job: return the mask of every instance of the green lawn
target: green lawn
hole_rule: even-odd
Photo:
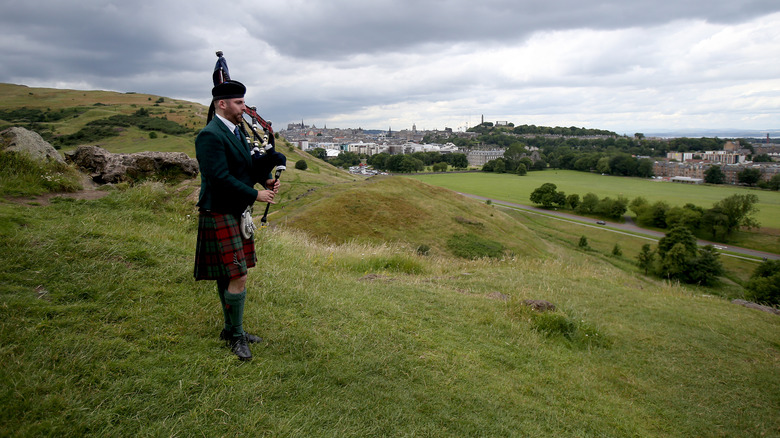
[[[189,194],[196,186],[172,187],[149,183],[134,188],[118,189],[99,201],[58,200],[47,206],[0,202],[0,377],[0,436],[260,436],[387,437],[438,436],[608,437],[777,436],[780,431],[780,373],[780,318],[714,298],[708,289],[683,287],[627,272],[599,257],[539,235],[551,253],[547,256],[469,261],[443,257],[423,257],[388,244],[327,244],[281,226],[261,230],[257,236],[259,265],[249,273],[245,327],[266,338],[249,363],[241,363],[217,340],[222,318],[214,284],[191,279],[197,220]],[[558,307],[553,314],[536,315],[521,304],[527,299],[548,300]]]
[[[581,197],[588,193],[593,193],[600,197],[615,197],[621,195],[631,200],[641,195],[651,202],[663,200],[673,206],[691,203],[709,209],[714,203],[734,194],[756,194],[759,198],[757,218],[763,227],[780,229],[780,192],[774,192],[733,186],[687,185],[637,178],[605,176],[589,173],[564,170],[549,170],[540,172],[530,172],[525,176],[479,172],[475,173],[452,173],[413,175],[411,177],[433,185],[441,186],[457,191],[531,206],[530,195],[534,189],[548,182],[556,184],[559,191],[563,191],[567,194],[577,194]]]

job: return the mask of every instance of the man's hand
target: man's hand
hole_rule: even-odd
[[[278,190],[280,186],[280,181],[278,180],[272,179],[268,179],[265,185],[265,187],[269,188],[270,191],[271,189],[274,193],[278,193]]]
[[[273,200],[275,196],[275,191],[271,190],[261,190],[263,191],[258,191],[258,194],[256,200],[260,202],[274,204]]]

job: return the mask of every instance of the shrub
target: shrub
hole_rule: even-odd
[[[510,301],[509,308],[510,315],[518,319],[526,321],[531,324],[532,329],[548,338],[565,342],[568,346],[580,348],[601,347],[609,347],[611,343],[610,339],[584,320],[573,318],[560,310],[543,312],[538,311],[517,301]]]
[[[616,243],[613,248],[612,251],[612,255],[615,256],[622,256],[623,253],[621,248],[619,244],[617,243]]]
[[[587,238],[585,236],[581,236],[578,243],[578,247],[582,248],[586,248],[589,246]]]
[[[472,233],[464,234],[454,235],[448,240],[447,245],[448,249],[456,256],[469,259],[476,259],[485,257],[498,258],[502,256],[504,251],[504,247],[501,243],[487,239]]]
[[[755,269],[746,287],[746,297],[752,301],[764,304],[772,305],[776,305],[780,304],[780,260],[772,260],[764,262]]]
[[[299,170],[305,170],[309,167],[308,166],[307,162],[303,159],[299,160],[295,163],[295,168]]]

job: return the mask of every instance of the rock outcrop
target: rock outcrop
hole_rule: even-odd
[[[0,149],[26,154],[35,160],[42,161],[52,160],[64,163],[65,161],[58,151],[52,145],[46,141],[37,133],[21,127],[13,127],[5,130],[0,133],[0,139],[2,146]]]
[[[197,176],[199,170],[197,160],[191,158],[184,153],[164,152],[144,152],[132,154],[123,154],[111,153],[97,146],[81,146],[74,151],[66,154],[66,160],[89,174],[94,181],[100,184],[111,183],[128,182],[151,177],[190,178]]]

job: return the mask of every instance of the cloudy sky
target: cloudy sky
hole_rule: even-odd
[[[709,128],[777,130],[780,126],[780,0],[234,0],[229,2],[199,1],[4,0],[0,6],[0,82],[40,87],[134,91],[208,103],[216,50],[224,51],[232,78],[248,85],[247,101],[279,128],[292,122],[348,128],[391,129],[464,129],[485,120],[552,126],[574,126],[614,130],[623,134]]]

